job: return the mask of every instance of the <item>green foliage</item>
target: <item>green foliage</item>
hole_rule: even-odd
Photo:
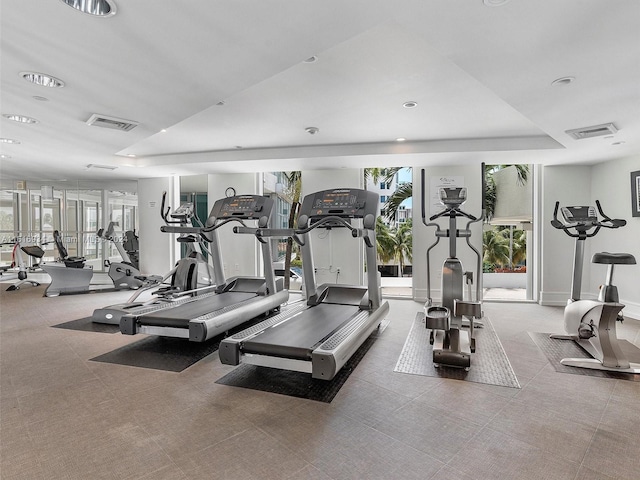
[[[510,265],[513,266],[526,261],[526,231],[517,229],[513,229],[513,234],[512,253],[510,258],[509,226],[497,226],[492,229],[483,232],[483,272],[488,273],[492,272],[497,268],[504,268]]]
[[[397,261],[400,267],[400,273],[405,263],[412,261],[412,222],[410,219],[406,222],[400,225],[397,229],[391,228],[384,222],[382,217],[378,217],[376,221],[376,230],[377,252],[378,258],[381,263],[387,263],[393,261]]]
[[[394,223],[397,218],[397,213],[402,202],[412,197],[413,194],[411,181],[399,185],[397,189],[393,193],[387,200],[381,212],[382,215]]]

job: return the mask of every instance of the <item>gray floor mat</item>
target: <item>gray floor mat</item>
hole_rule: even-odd
[[[591,376],[606,378],[611,378],[635,381],[640,381],[640,374],[631,374],[619,372],[612,372],[561,365],[560,361],[564,358],[590,358],[589,354],[573,341],[568,340],[552,339],[549,333],[545,333],[529,332],[529,335],[537,346],[545,355],[551,364],[557,372]],[[621,348],[629,360],[633,362],[640,363],[640,358],[637,347],[625,340],[619,340]]]
[[[515,388],[520,388],[520,385],[501,344],[488,317],[483,317],[484,328],[475,329],[476,345],[476,351],[471,357],[471,366],[468,372],[463,369],[444,366],[435,367],[432,360],[434,351],[429,343],[429,330],[425,328],[424,312],[417,312],[415,319],[395,368],[394,372],[436,377],[456,379]]]

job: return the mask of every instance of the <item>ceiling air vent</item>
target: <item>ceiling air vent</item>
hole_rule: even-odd
[[[89,125],[113,129],[124,131],[129,131],[136,127],[140,123],[134,121],[103,115],[98,114],[94,114],[85,122]]]
[[[594,137],[615,134],[618,130],[613,123],[608,123],[599,125],[569,130],[565,132],[572,137],[577,140]]]
[[[117,166],[106,165],[94,164],[89,164],[85,166],[88,169],[99,169],[110,170],[114,170],[118,168]]]

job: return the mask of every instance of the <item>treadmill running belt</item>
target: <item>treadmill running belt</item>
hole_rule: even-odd
[[[333,332],[347,322],[360,311],[358,306],[349,305],[327,304],[322,303],[304,310],[290,319],[264,331],[255,337],[243,342],[243,348],[244,352],[308,360],[313,349]]]
[[[138,321],[144,325],[180,327],[187,327],[189,321],[196,318],[222,309],[229,306],[249,300],[257,296],[257,293],[235,292],[227,292],[209,297],[204,297],[200,300],[189,302],[178,306],[157,311],[137,317]]]

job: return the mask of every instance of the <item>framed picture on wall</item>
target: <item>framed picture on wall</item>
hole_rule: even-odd
[[[631,172],[631,182],[632,216],[635,217],[640,217],[640,171]]]

